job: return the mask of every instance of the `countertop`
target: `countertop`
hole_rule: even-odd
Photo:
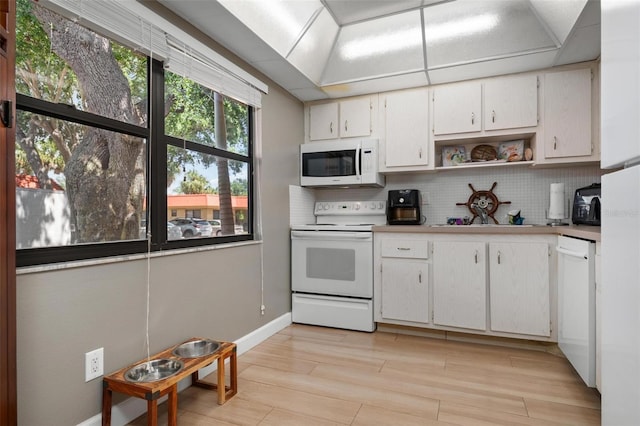
[[[452,234],[501,234],[505,235],[528,234],[545,234],[562,235],[594,241],[600,241],[600,227],[594,226],[576,225],[558,226],[536,225],[470,225],[468,226],[462,225],[381,225],[373,227],[373,232],[427,233]]]

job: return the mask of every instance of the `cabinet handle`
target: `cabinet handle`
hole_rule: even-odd
[[[345,122],[344,129],[346,133],[348,130],[348,120],[345,120]]]
[[[422,281],[422,274],[420,271],[418,278],[420,279],[418,280],[421,285]]]
[[[497,263],[500,264],[501,264],[501,254],[499,250],[497,253]]]
[[[474,125],[475,119],[475,115],[472,111],[471,118],[471,124]]]
[[[333,124],[334,123],[330,122],[330,132],[332,135],[333,131]]]
[[[557,138],[558,137],[554,136],[554,150],[558,149],[557,148]]]
[[[495,119],[496,113],[495,115],[495,110],[492,110],[492,122],[495,123]]]
[[[478,252],[476,249],[475,254],[475,262],[477,265],[478,261]]]
[[[422,148],[420,148],[419,151],[419,157],[421,160],[422,156]]]
[[[397,250],[402,251],[410,251],[410,248],[406,247],[397,247]]]

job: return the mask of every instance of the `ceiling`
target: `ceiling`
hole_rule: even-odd
[[[527,71],[596,59],[600,54],[600,0],[205,0],[156,0],[161,4],[245,60],[302,101],[341,97]]]

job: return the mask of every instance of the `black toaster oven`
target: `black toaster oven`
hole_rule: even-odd
[[[572,219],[573,224],[600,226],[601,224],[601,204],[600,200],[601,196],[601,183],[594,183],[587,187],[576,189],[573,202]]]

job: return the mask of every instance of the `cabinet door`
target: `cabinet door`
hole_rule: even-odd
[[[489,263],[490,273],[490,306],[491,330],[496,331],[543,336],[550,336],[550,305],[549,282],[549,249],[546,243],[491,243],[489,247],[490,259]]]
[[[475,242],[443,242],[433,242],[434,251],[433,256],[433,299],[434,323],[440,325],[460,327],[479,330],[486,330],[486,280],[487,276],[486,263],[486,248],[485,243]]]
[[[327,103],[325,104],[311,105],[309,109],[309,122],[310,140],[318,140],[338,138],[338,129],[339,125],[338,118],[338,103]]]
[[[434,135],[438,135],[451,134],[481,131],[481,84],[477,82],[461,83],[445,86],[435,88],[433,96],[433,125]]]
[[[537,126],[538,121],[537,108],[537,75],[526,75],[514,77],[497,78],[486,82],[484,88],[484,125],[485,130],[494,130]]]
[[[382,318],[427,323],[429,322],[428,285],[428,263],[424,260],[414,260],[395,258],[382,258],[382,272],[381,291],[382,295],[381,306]]]
[[[385,167],[418,166],[428,166],[428,90],[424,88],[387,94],[384,101],[385,111]]]
[[[340,102],[340,126],[339,131],[340,137],[358,137],[369,136],[371,133],[371,102],[370,97],[362,98],[344,101]]]
[[[588,156],[592,155],[591,114],[591,86],[592,78],[590,69],[576,70],[550,73],[545,75],[544,94],[544,136],[545,158]]]

